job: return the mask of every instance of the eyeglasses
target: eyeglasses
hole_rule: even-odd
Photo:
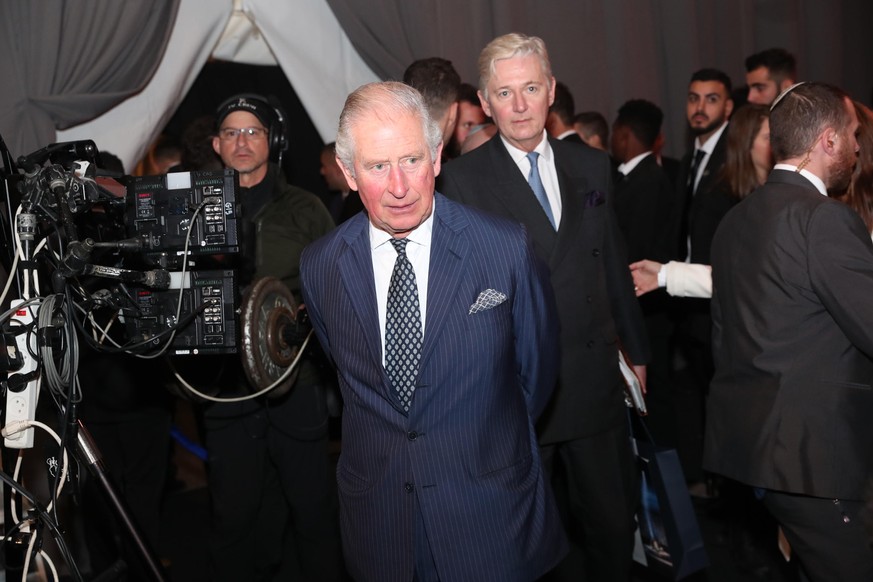
[[[267,129],[260,127],[250,127],[246,128],[221,128],[218,133],[221,139],[226,141],[235,140],[241,134],[248,139],[261,139],[265,138],[267,134]]]

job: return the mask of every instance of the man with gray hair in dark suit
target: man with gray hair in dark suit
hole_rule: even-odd
[[[534,581],[556,564],[567,550],[556,506],[543,471],[533,425],[551,397],[557,366],[557,319],[547,275],[521,225],[458,204],[434,192],[434,182],[441,166],[442,132],[429,116],[419,92],[401,83],[375,83],[361,87],[349,96],[341,116],[336,146],[337,158],[351,189],[358,191],[367,212],[358,214],[306,249],[301,266],[305,304],[326,354],[335,363],[344,400],[343,447],[337,470],[341,527],[347,566],[358,582]]]
[[[488,143],[446,165],[439,189],[450,198],[524,224],[533,241],[537,255],[549,266],[561,324],[559,377],[554,396],[536,426],[546,469],[553,468],[557,496],[566,500],[563,516],[581,553],[581,560],[566,560],[554,575],[559,579],[627,582],[630,573],[638,489],[619,363],[619,343],[623,345],[643,382],[650,353],[641,310],[634,293],[622,236],[613,211],[610,161],[605,153],[588,146],[548,137],[545,127],[549,109],[554,99],[555,82],[543,40],[514,32],[494,39],[485,47],[479,57],[480,97],[486,114],[493,118],[499,132]]]

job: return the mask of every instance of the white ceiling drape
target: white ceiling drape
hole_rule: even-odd
[[[179,10],[164,58],[147,86],[139,93],[91,121],[57,132],[57,142],[92,139],[100,149],[111,152],[120,157],[126,169],[133,167],[168,121],[196,78],[205,62],[211,57],[253,64],[278,64],[290,81],[319,133],[326,142],[334,139],[338,117],[347,94],[360,85],[378,79],[357,54],[324,0],[289,2],[282,0],[181,0]],[[13,152],[17,155],[29,152]]]

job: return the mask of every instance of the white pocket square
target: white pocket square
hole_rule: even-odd
[[[507,295],[494,289],[487,289],[479,294],[475,302],[470,307],[468,314],[472,314],[489,309],[493,308],[504,302],[507,298]]]

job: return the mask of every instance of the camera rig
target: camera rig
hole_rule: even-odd
[[[0,136],[0,262],[6,275],[0,298],[0,344],[0,377],[5,399],[5,420],[1,432],[5,449],[25,449],[34,447],[34,428],[52,429],[34,419],[41,389],[47,388],[59,411],[60,436],[52,432],[63,453],[70,446],[104,486],[112,500],[117,498],[102,473],[101,461],[75,413],[82,396],[77,377],[80,338],[97,352],[131,354],[141,358],[232,354],[242,358],[243,367],[257,395],[278,396],[289,390],[295,379],[294,367],[311,336],[289,290],[275,278],[257,280],[241,298],[236,267],[241,259],[239,183],[236,171],[180,172],[158,176],[132,177],[100,173],[96,145],[91,141],[52,144],[14,162]],[[0,470],[0,478],[19,495],[30,500],[35,519],[12,517],[20,532],[47,524],[61,547],[56,517],[50,511],[65,479],[55,477],[49,509],[44,509],[13,479]],[[115,505],[156,580],[165,576],[120,505]],[[75,571],[73,558],[64,550],[67,561]],[[26,556],[32,556],[33,534]]]
[[[96,175],[96,148],[92,141],[51,145],[19,161],[26,173],[13,177],[15,188],[7,186],[8,222],[16,254],[6,270],[18,272],[21,296],[32,295],[35,279],[46,273],[56,294],[71,286],[81,314],[80,329],[88,329],[99,322],[119,319],[127,333],[121,341],[115,340],[114,348],[144,353],[160,349],[170,354],[237,353],[239,339],[234,315],[239,302],[234,269],[227,268],[202,269],[201,263],[214,266],[217,262],[200,260],[209,257],[231,258],[239,252],[238,227],[238,177],[233,170],[210,172],[184,172],[144,177],[105,177]],[[19,268],[12,269],[17,258]]]

